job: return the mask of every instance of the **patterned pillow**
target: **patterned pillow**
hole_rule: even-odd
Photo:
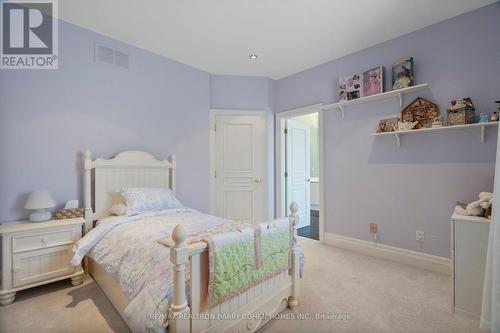
[[[120,191],[125,201],[127,208],[127,215],[130,216],[146,212],[156,211],[166,209],[174,209],[183,207],[177,199],[173,195],[172,190],[165,188],[127,188]]]
[[[127,216],[127,206],[123,203],[119,203],[112,206],[109,211],[112,215],[121,216]]]

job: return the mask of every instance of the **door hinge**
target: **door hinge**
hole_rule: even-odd
[[[214,124],[214,130],[216,133],[217,128],[216,124]]]
[[[288,131],[286,127],[284,130],[284,134],[288,134]]]
[[[285,172],[285,178],[288,177],[288,172]]]
[[[217,173],[215,169],[214,174],[214,178],[218,177],[217,176]]]

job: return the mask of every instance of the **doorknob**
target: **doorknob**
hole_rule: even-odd
[[[253,181],[255,183],[260,183],[263,181],[259,178],[254,178]]]
[[[310,182],[312,180],[310,178],[306,178],[306,182]]]

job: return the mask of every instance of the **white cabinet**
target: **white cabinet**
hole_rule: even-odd
[[[75,267],[69,264],[73,254],[72,247],[81,237],[84,219],[78,218],[76,219],[56,220],[45,222],[35,223],[26,221],[7,223],[0,225],[1,255],[1,270],[0,305],[7,305],[13,302],[17,291],[62,279],[71,278],[73,285],[79,285],[82,281],[83,270],[81,266]]]
[[[488,219],[480,217],[472,217],[455,214],[452,217],[452,265],[453,271],[453,309],[455,313],[466,316],[473,319],[479,319],[481,311],[483,288],[484,274],[488,242],[490,223]]]

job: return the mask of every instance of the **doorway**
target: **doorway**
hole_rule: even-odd
[[[322,198],[323,188],[321,180],[322,166],[322,154],[323,144],[321,135],[322,131],[322,126],[321,122],[322,112],[319,105],[314,105],[277,114],[277,156],[277,194],[278,216],[285,216],[290,203],[294,201],[299,205],[299,213],[298,235],[317,240],[323,240],[323,215]]]
[[[218,110],[211,110],[211,213],[217,216],[241,222],[262,222],[266,220],[266,170],[266,122],[265,113],[260,111]]]

